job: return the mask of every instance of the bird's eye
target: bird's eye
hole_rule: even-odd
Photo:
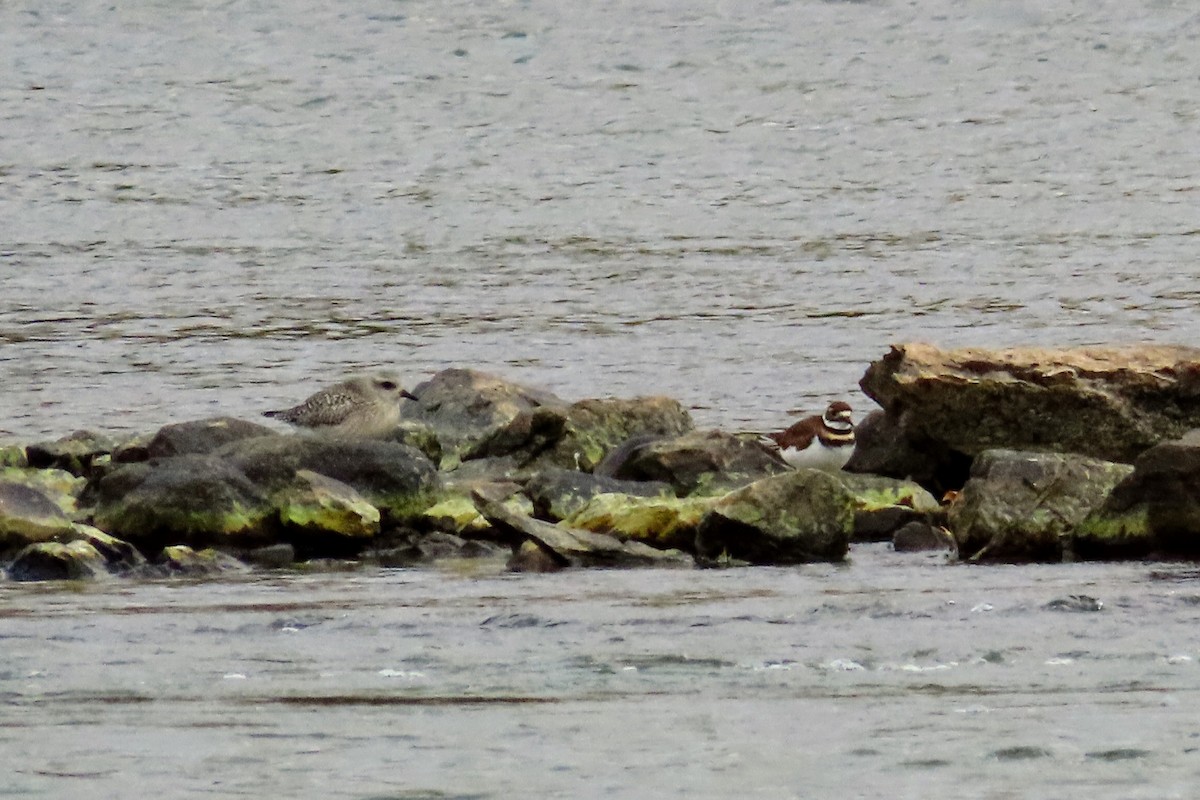
[[[398,388],[398,384],[393,381],[388,380],[384,380],[379,382],[379,387],[386,391],[393,391]]]

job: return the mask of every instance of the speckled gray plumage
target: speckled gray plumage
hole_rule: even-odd
[[[265,416],[278,419],[301,428],[317,430],[343,435],[362,436],[379,436],[394,430],[399,421],[400,414],[399,403],[402,397],[413,397],[402,388],[396,377],[390,373],[383,372],[370,375],[355,377],[317,392],[298,405],[287,409],[265,412]]]

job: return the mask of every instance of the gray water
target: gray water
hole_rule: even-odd
[[[477,2],[156,2],[0,4],[0,438],[28,441],[87,427],[120,435],[220,413],[252,418],[347,373],[386,363],[416,382],[450,365],[482,368],[572,398],[668,393],[686,403],[702,426],[767,428],[840,395],[867,411],[856,380],[895,341],[964,345],[1196,342],[1200,156],[1200,14],[1190,2]],[[1141,564],[971,569],[866,548],[844,567],[716,572],[595,572],[553,576],[404,572],[268,577],[194,585],[116,582],[85,588],[0,586],[0,794],[11,796],[568,797],[1189,797],[1199,774],[1194,577],[1162,582]],[[1046,602],[1080,592],[1105,601],[1100,613],[1048,611]]]

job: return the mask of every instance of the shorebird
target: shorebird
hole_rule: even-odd
[[[783,431],[767,434],[769,445],[789,464],[795,467],[807,467],[835,471],[842,469],[854,450],[855,439],[850,405],[842,400],[830,403],[824,413],[802,419]]]
[[[403,389],[395,376],[388,371],[352,378],[317,392],[298,405],[291,408],[264,412],[264,416],[281,420],[300,428],[343,436],[362,438],[383,436],[394,430],[400,419],[399,402],[401,398],[416,400],[415,396]]]

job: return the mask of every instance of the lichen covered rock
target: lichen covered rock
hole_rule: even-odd
[[[644,497],[613,493],[602,493],[594,496],[583,506],[564,520],[564,524],[570,527],[611,535],[623,540],[639,541],[661,549],[672,548],[689,551],[693,550],[700,523],[706,513],[718,502],[718,498],[710,497],[676,498],[672,496]]]
[[[108,576],[109,572],[105,557],[87,541],[76,540],[68,542],[42,542],[31,544],[20,551],[9,566],[7,572],[10,579],[16,581],[91,580]]]
[[[949,511],[949,520],[963,560],[1012,562],[1061,560],[1079,523],[1103,503],[1114,486],[1132,471],[1131,467],[1085,456],[1000,450],[983,452],[976,460],[969,479]]]
[[[704,517],[697,534],[696,551],[700,557],[716,563],[729,559],[756,564],[780,564],[843,560],[847,552],[854,524],[855,497],[836,476],[819,470],[803,469],[760,480],[722,497]]]
[[[22,483],[0,478],[0,551],[17,549],[32,543],[43,542],[58,536],[70,533],[73,521],[46,494]]]

